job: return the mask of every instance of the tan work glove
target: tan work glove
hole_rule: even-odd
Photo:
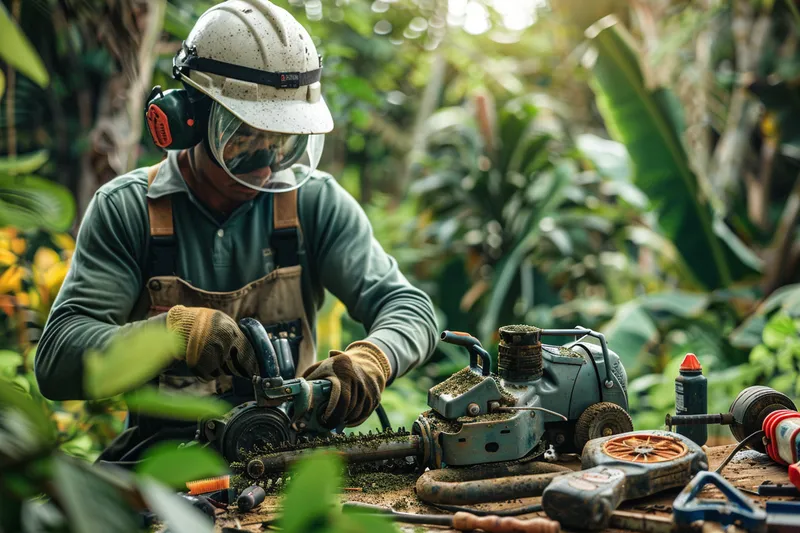
[[[356,426],[364,422],[379,404],[381,395],[391,374],[389,361],[380,348],[368,341],[353,342],[345,351],[331,351],[329,358],[316,363],[306,370],[303,376],[306,380],[329,379],[332,385],[329,402],[320,422],[330,428],[334,428],[344,423],[349,427]]]
[[[260,373],[253,348],[238,326],[235,320],[222,311],[199,307],[187,307],[179,305],[171,308],[167,314],[167,328],[178,333],[185,344],[185,361],[195,374],[204,379],[208,380],[224,374],[229,374],[249,378]]]

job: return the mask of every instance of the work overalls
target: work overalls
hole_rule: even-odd
[[[302,273],[298,253],[303,240],[297,210],[297,190],[281,193],[271,193],[273,224],[269,249],[274,256],[275,269],[265,276],[231,292],[213,292],[199,289],[176,275],[177,244],[173,224],[171,195],[147,199],[150,231],[148,270],[142,301],[149,301],[148,317],[167,312],[172,306],[203,307],[223,311],[237,321],[248,316],[259,320],[271,335],[287,338],[291,346],[297,375],[301,374],[316,361],[315,344],[303,304]],[[133,411],[129,414],[129,426],[99,457],[98,461],[111,461],[123,465],[139,460],[143,451],[154,443],[166,440],[190,441],[195,437],[197,424],[149,416]],[[247,378],[223,376],[208,382],[194,376],[184,361],[176,361],[151,383],[163,391],[200,396],[215,395],[235,405],[254,399],[252,381]],[[148,168],[148,186],[152,185],[164,162]]]

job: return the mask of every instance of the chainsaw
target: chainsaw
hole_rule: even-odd
[[[262,375],[253,378],[254,400],[236,408],[220,419],[205,421],[201,432],[206,441],[214,445],[229,462],[241,465],[242,473],[256,482],[285,471],[292,463],[320,447],[333,449],[349,463],[385,465],[393,462],[412,463],[419,469],[461,468],[476,465],[524,462],[561,453],[580,452],[590,439],[633,431],[633,426],[627,411],[627,377],[618,355],[609,349],[603,334],[585,328],[545,329],[521,325],[501,327],[496,371],[490,356],[477,339],[465,333],[444,331],[440,340],[466,348],[470,364],[428,391],[429,410],[421,413],[410,430],[391,430],[386,423],[383,430],[365,435],[345,435],[339,430],[329,431],[318,421],[330,395],[330,382],[322,380],[287,379],[273,355],[274,351],[257,321],[242,321],[241,327],[262,357]],[[573,336],[575,340],[564,345],[542,344],[543,336]]]

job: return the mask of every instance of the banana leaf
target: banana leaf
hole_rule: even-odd
[[[75,202],[69,190],[58,184],[37,176],[12,176],[0,173],[0,226],[13,226],[23,229],[29,229],[40,228],[52,231],[65,231],[69,229],[75,216]]]
[[[38,170],[48,161],[49,153],[45,148],[28,154],[20,155],[14,158],[6,157],[0,157],[0,172],[11,174],[29,174]]]
[[[49,75],[36,51],[11,17],[4,5],[0,2],[0,58],[9,65],[28,77],[43,88],[49,84]]]
[[[683,127],[675,96],[664,88],[652,90],[647,84],[629,34],[612,15],[602,19],[585,31],[591,46],[583,59],[591,74],[590,84],[596,95],[599,109],[613,138],[626,146],[634,167],[633,181],[649,198],[652,206],[657,213],[660,231],[674,243],[698,284],[707,289],[726,287],[754,272],[753,265],[741,259],[741,245],[734,250],[729,246],[730,234],[720,235],[715,231],[711,206],[702,197],[697,177],[692,171],[681,138]]]

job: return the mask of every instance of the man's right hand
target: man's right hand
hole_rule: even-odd
[[[232,317],[221,311],[199,307],[187,307],[179,305],[171,308],[167,315],[167,326],[169,330],[177,332],[182,338],[185,348],[185,361],[195,374],[204,379],[211,379],[223,374],[229,374],[249,378],[260,373],[253,348]]]

